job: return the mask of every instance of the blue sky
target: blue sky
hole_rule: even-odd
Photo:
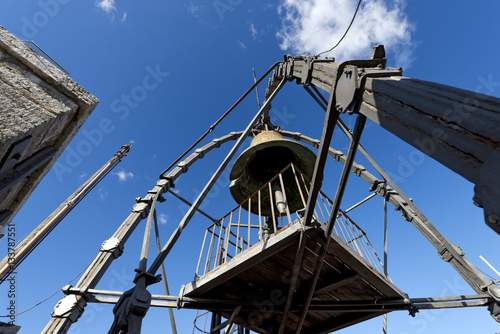
[[[168,2],[164,1],[97,1],[55,0],[23,1],[1,0],[0,5],[0,24],[20,39],[34,41],[71,73],[70,77],[100,99],[99,105],[14,220],[20,238],[30,232],[125,143],[135,141],[130,153],[111,174],[98,185],[18,269],[16,304],[19,311],[27,309],[62,287],[91,261],[103,241],[108,238],[128,215],[136,197],[143,196],[154,186],[159,174],[202,134],[253,83],[252,68],[260,75],[285,54],[315,53],[331,48],[345,31],[356,5],[354,0],[316,1],[256,1],[232,0]],[[370,57],[372,45],[385,44],[389,66],[403,66],[405,75],[500,97],[500,70],[498,63],[499,4],[495,1],[474,2],[398,1],[365,0],[350,32],[340,46],[329,55],[341,60]],[[500,268],[497,248],[498,236],[483,224],[482,210],[472,205],[473,185],[427,157],[417,156],[414,149],[372,123],[368,123],[361,142],[385,170],[398,177],[400,186],[444,235],[463,249],[471,262],[490,275],[496,275],[477,256],[482,255],[496,267]],[[395,211],[389,210],[389,273],[397,286],[412,297],[448,296],[473,292],[448,264],[438,258],[433,247]],[[413,319],[403,312],[389,314],[389,332],[394,334],[433,333],[497,333],[500,327],[484,308],[459,310],[422,311]],[[274,122],[289,130],[320,138],[324,114],[302,88],[289,82],[276,99],[271,112]],[[190,224],[165,262],[172,294],[192,280],[204,231],[210,222],[198,216]],[[143,229],[141,225],[126,245],[124,255],[115,262],[101,282],[100,289],[128,290],[139,258]],[[220,148],[203,159],[177,181],[176,192],[193,201],[229,148]],[[380,256],[382,247],[382,201],[375,199],[351,216],[367,233]],[[111,305],[90,305],[70,333],[105,332],[112,322]],[[56,296],[17,318],[23,333],[38,333],[44,328],[56,303],[63,295],[60,291]],[[251,95],[208,139],[213,139],[244,128],[257,109],[255,97]],[[186,209],[177,199],[170,197],[158,207],[162,240],[166,241]],[[210,194],[204,209],[217,218],[235,206],[228,196],[227,180],[221,179]],[[145,333],[170,330],[166,310],[150,309],[143,326]],[[347,207],[365,197],[369,187],[352,177],[343,207]],[[338,332],[349,333],[381,331],[382,319],[378,318]],[[192,331],[193,311],[175,310],[180,334]],[[333,198],[338,172],[333,166],[325,181],[324,191]],[[347,141],[337,132],[332,143],[335,148],[346,151]],[[0,305],[8,305],[7,290],[0,286]],[[0,241],[0,253],[6,254],[7,245],[4,239]],[[161,286],[154,286],[151,291],[161,294]],[[345,117],[346,123],[353,126],[353,118]],[[265,88],[263,84],[259,89],[262,98]]]

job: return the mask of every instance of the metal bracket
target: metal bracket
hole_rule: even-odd
[[[66,296],[58,302],[54,308],[54,312],[50,313],[53,317],[62,318],[67,318],[73,323],[77,321],[83,313],[86,303],[85,299],[81,296],[73,295],[75,294],[71,294]]]
[[[441,258],[447,262],[449,262],[454,258],[453,254],[451,254],[450,250],[449,250],[443,245],[441,245],[437,250],[438,253]],[[457,252],[459,256],[464,256],[464,253],[461,248],[454,244],[450,243],[451,247],[453,247],[456,252]]]
[[[123,251],[123,245],[119,239],[117,238],[112,237],[104,241],[100,249],[100,251],[112,253],[115,259],[122,255]]]
[[[335,105],[340,112],[348,112],[349,108],[351,108],[354,101],[361,97],[367,78],[375,78],[395,76],[402,76],[402,68],[390,68],[384,69],[386,61],[385,59],[372,59],[363,61],[356,60],[343,62],[344,66],[343,70],[337,82],[336,92],[335,90],[337,104]]]
[[[166,193],[169,189],[170,188],[175,188],[175,185],[170,181],[166,179],[161,179],[157,181],[156,186],[161,187],[162,193]],[[162,201],[159,198],[160,202]]]
[[[24,151],[28,145],[31,140],[32,136],[28,136],[12,144],[9,149],[7,153],[0,164],[0,175],[8,172],[13,169],[20,159]]]
[[[57,151],[57,149],[49,145],[32,154],[21,162],[20,160],[24,153],[28,145],[31,140],[31,136],[28,136],[23,139],[11,145],[7,153],[0,163],[0,194],[2,194],[9,190],[10,188],[23,180],[53,157]]]
[[[146,282],[146,286],[148,286],[157,283],[161,281],[161,275],[156,275],[156,276],[145,271],[141,271],[138,269],[133,270],[137,273],[133,281],[134,283],[138,283],[137,282],[140,277],[144,277]]]
[[[134,205],[132,210],[131,210],[132,212],[141,213],[141,216],[144,220],[147,216],[147,214],[149,207],[149,205],[145,202],[140,202],[140,201]]]

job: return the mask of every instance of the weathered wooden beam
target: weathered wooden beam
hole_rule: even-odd
[[[500,168],[500,132],[498,128],[500,124],[500,98],[494,97],[431,82],[399,76],[367,78],[361,95],[362,101],[359,112],[401,139],[476,185],[474,199],[475,203],[484,208],[485,222],[500,235],[500,179],[497,172]],[[296,79],[299,83],[314,85],[330,93],[337,82],[337,74],[340,64],[330,60],[288,59],[288,63],[292,65],[288,74],[290,79]]]

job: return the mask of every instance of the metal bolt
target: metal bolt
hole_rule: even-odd
[[[499,218],[498,215],[494,214],[490,215],[488,217],[489,222],[493,224],[497,224],[499,222]]]
[[[336,107],[335,105],[337,111],[341,113],[342,113],[343,109],[343,107],[339,102],[337,105],[336,103]]]

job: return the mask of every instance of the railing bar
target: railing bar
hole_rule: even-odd
[[[377,268],[378,271],[379,269],[377,264],[377,260],[376,257],[374,253],[370,251],[366,238],[363,238],[362,241],[364,241],[364,246],[369,254],[370,254],[370,256],[373,267]]]
[[[204,237],[200,254],[198,262],[197,267],[195,274],[195,277],[200,277],[199,274],[199,267],[201,263],[201,261],[204,251],[205,244],[206,242],[206,238],[208,233],[208,229],[206,229]]]
[[[345,225],[343,224],[345,224],[343,220],[340,220],[341,224],[339,226],[340,231],[342,232],[342,236],[343,236],[344,240],[347,244],[348,241],[348,238],[346,236],[344,231],[345,227]]]
[[[354,231],[352,229],[352,225],[348,222],[346,222],[346,227],[347,233],[349,236],[350,240],[353,240],[355,237]],[[354,242],[355,244],[357,243],[355,242]]]
[[[217,247],[216,256],[216,260],[214,263],[214,270],[220,263],[220,257],[221,247],[222,245],[221,240],[223,224],[223,220],[222,220],[219,229],[220,227],[220,231],[219,233]]]
[[[294,178],[296,182],[299,192],[302,202],[305,208],[306,205],[306,202],[304,197],[303,194],[302,189],[300,185],[300,183],[298,179],[294,164],[292,163],[291,165],[294,176]]]
[[[229,244],[234,245],[232,246],[236,246],[236,244],[234,242],[230,241],[229,240]]]
[[[204,271],[204,276],[207,272],[207,268],[209,272],[210,270],[210,266],[212,257],[213,249],[213,243],[214,239],[215,227],[214,230],[212,233],[210,244],[208,250],[207,256],[207,260]]]
[[[240,223],[242,207],[242,205],[240,205],[239,208],[239,213],[238,218],[237,229],[236,244],[238,244],[239,242],[239,241]],[[235,253],[235,257],[238,253],[238,246],[236,245]]]
[[[290,216],[289,206],[287,200],[287,198],[283,180],[282,174],[279,174],[279,179],[284,200],[286,204],[286,207],[285,207],[288,220],[288,224],[292,224],[291,215]],[[282,222],[282,226],[283,228],[283,224]]]
[[[323,221],[325,225],[327,223],[327,219],[326,219],[321,206],[321,203],[318,198],[316,201],[316,203],[318,207],[322,217],[323,217]]]
[[[228,249],[229,245],[228,244],[230,235],[228,233],[228,228],[230,231],[230,227],[228,226],[229,227],[225,227],[224,234],[224,263],[227,262]]]
[[[365,239],[367,238],[362,238],[360,241],[363,247],[363,249],[366,249],[366,253],[370,259],[370,264],[371,262],[372,266],[378,270],[376,263],[376,260],[374,255],[367,246],[366,240]]]

